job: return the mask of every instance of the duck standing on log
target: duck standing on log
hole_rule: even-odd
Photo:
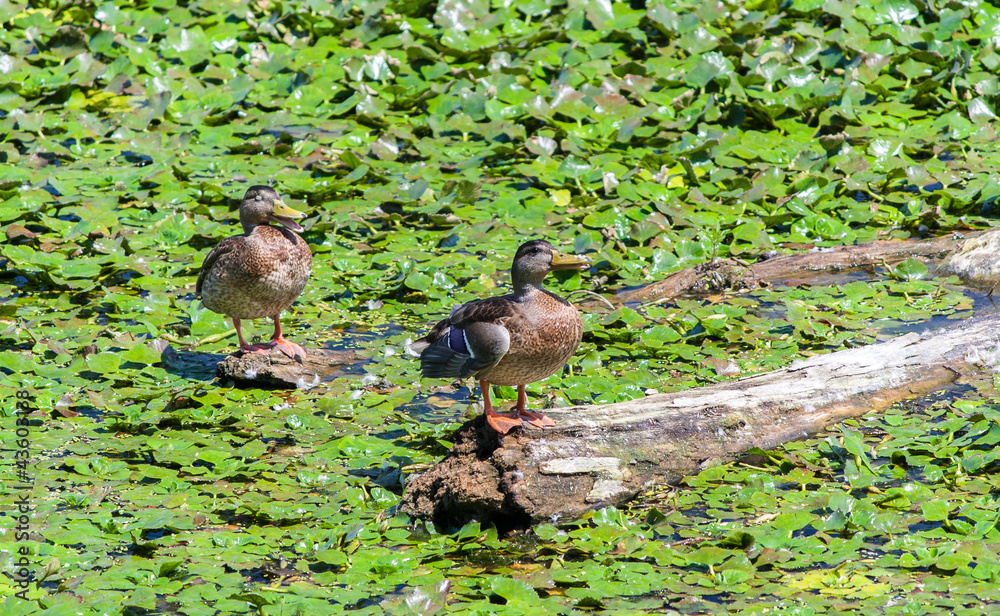
[[[301,293],[311,273],[312,254],[304,240],[296,233],[304,230],[295,220],[304,218],[304,214],[286,205],[273,188],[258,185],[250,187],[244,195],[239,211],[243,234],[225,238],[206,257],[196,283],[196,291],[201,294],[203,306],[231,318],[236,330],[241,351],[245,353],[268,353],[271,348],[277,348],[286,355],[301,362],[306,356],[304,348],[283,338],[279,314],[289,307]],[[241,319],[273,317],[275,327],[273,337],[267,345],[248,345],[241,334]]]
[[[526,410],[525,385],[546,378],[561,369],[576,350],[582,340],[582,319],[576,308],[565,300],[542,288],[542,282],[549,272],[556,270],[584,270],[590,267],[588,258],[560,253],[546,240],[533,240],[522,244],[517,251],[511,269],[513,294],[471,301],[453,308],[449,317],[437,323],[428,335],[412,343],[409,350],[419,355],[422,376],[433,378],[462,378],[474,376],[479,382],[483,397],[485,414],[489,425],[501,435],[525,423],[541,428],[556,425],[548,416]],[[517,406],[509,413],[495,411],[490,401],[489,384],[518,386]]]

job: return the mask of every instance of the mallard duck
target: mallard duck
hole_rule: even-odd
[[[548,416],[526,410],[525,385],[546,378],[561,369],[576,350],[582,339],[582,319],[573,304],[542,288],[543,279],[553,270],[581,270],[590,267],[587,258],[560,253],[546,240],[532,240],[521,245],[517,251],[511,269],[513,294],[472,301],[453,308],[449,317],[437,323],[428,335],[410,345],[411,352],[419,354],[422,376],[434,378],[461,378],[473,376],[478,380],[482,392],[486,419],[492,428],[503,435],[524,422],[540,428],[556,425]],[[518,386],[518,400],[511,413],[495,412],[490,400],[490,384]]]
[[[285,339],[282,334],[279,314],[289,307],[301,293],[310,274],[312,258],[310,249],[297,233],[304,230],[294,219],[304,218],[304,214],[286,205],[273,188],[258,185],[250,187],[244,195],[239,211],[243,234],[225,238],[207,255],[196,283],[196,291],[201,294],[203,305],[213,311],[231,318],[236,330],[241,351],[265,353],[275,347],[298,362],[307,356],[302,347]],[[273,317],[274,333],[270,343],[262,345],[248,345],[242,336],[240,320]],[[284,227],[271,226],[272,221]]]

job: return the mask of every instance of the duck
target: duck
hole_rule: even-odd
[[[257,185],[247,188],[240,205],[239,216],[243,233],[225,238],[210,251],[203,263],[196,284],[196,292],[200,294],[204,307],[232,319],[242,353],[269,353],[273,347],[300,363],[308,356],[300,345],[283,338],[280,316],[300,295],[311,273],[312,255],[306,243],[298,234],[304,230],[295,220],[304,218],[305,214],[285,204],[274,189],[268,186]],[[274,323],[274,334],[268,344],[250,345],[244,340],[241,330],[241,320],[271,317]]]
[[[421,375],[427,378],[477,378],[481,390],[487,423],[501,436],[526,423],[537,428],[553,427],[556,423],[546,415],[526,409],[526,385],[544,379],[562,369],[581,343],[583,326],[579,311],[568,301],[542,288],[543,279],[552,271],[589,269],[590,263],[586,257],[564,254],[543,239],[524,242],[517,250],[510,270],[513,290],[510,294],[476,300],[454,307],[447,318],[437,323],[426,336],[411,343],[410,353],[419,356]],[[511,412],[496,412],[490,400],[490,384],[517,387],[517,404]]]

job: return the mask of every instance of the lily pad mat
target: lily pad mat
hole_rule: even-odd
[[[0,4],[0,198],[4,428],[14,427],[14,391],[31,393],[32,541],[15,543],[13,514],[2,516],[4,570],[12,572],[17,546],[28,546],[35,580],[24,603],[11,577],[0,586],[6,613],[369,613],[774,612],[980,613],[997,580],[993,384],[975,381],[953,401],[897,413],[691,478],[680,491],[649,495],[631,511],[603,510],[580,522],[546,525],[500,540],[489,528],[430,529],[393,514],[405,477],[438,459],[455,424],[471,412],[468,390],[421,380],[401,347],[458,302],[502,292],[511,254],[526,237],[542,237],[596,261],[591,273],[553,276],[549,286],[561,294],[637,286],[708,259],[983,227],[995,217],[997,9],[985,3],[836,2],[662,3],[417,2],[154,2]],[[874,280],[603,310],[586,302],[586,338],[567,372],[531,387],[533,405],[606,402],[714,382],[732,361],[745,373],[786,365],[796,357],[875,340],[881,327],[966,317],[972,301],[948,280],[927,280],[918,263]],[[233,389],[211,381],[210,362],[235,346],[228,322],[199,308],[192,284],[204,253],[235,230],[235,207],[248,184],[265,182],[309,213],[306,236],[315,254],[314,278],[287,318],[287,333],[300,344],[358,348],[371,359],[364,375],[293,393]],[[14,513],[16,431],[2,430],[4,514]]]

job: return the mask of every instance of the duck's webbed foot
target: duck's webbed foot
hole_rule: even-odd
[[[522,426],[522,421],[516,412],[498,412],[491,409],[486,411],[487,421],[492,428],[502,436],[505,435],[513,429]]]
[[[276,348],[287,356],[301,363],[307,356],[306,351],[299,345],[289,341],[281,337],[270,342],[272,347]]]
[[[532,412],[526,410],[518,411],[518,416],[523,422],[538,428],[552,427],[556,425],[554,421],[546,415]]]
[[[269,355],[272,345],[268,344],[246,344],[240,346],[240,351],[244,353],[253,353],[265,355]]]

